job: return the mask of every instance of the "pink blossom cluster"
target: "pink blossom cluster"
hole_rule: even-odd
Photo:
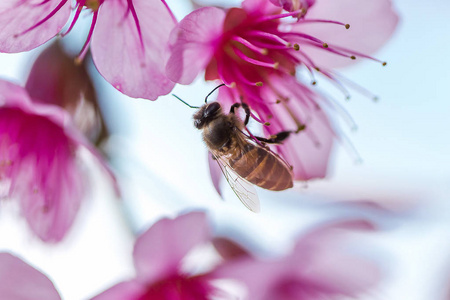
[[[237,103],[248,105],[252,118],[261,124],[264,135],[269,137],[285,130],[293,133],[286,142],[272,146],[272,150],[293,167],[293,180],[306,180],[326,177],[333,146],[340,137],[334,126],[337,107],[333,101],[319,93],[314,86],[322,79],[330,81],[347,97],[349,92],[336,68],[364,59],[387,64],[370,55],[388,41],[399,20],[388,0],[244,0],[239,8],[200,7],[178,22],[165,0],[3,0],[0,4],[0,53],[16,53],[32,50],[57,37],[67,36],[85,12],[92,17],[86,39],[75,58],[68,56],[58,41],[47,47],[35,61],[24,86],[0,78],[0,198],[16,204],[32,232],[45,242],[60,242],[73,225],[80,207],[92,188],[86,156],[93,161],[119,196],[116,180],[99,147],[108,134],[96,97],[96,92],[84,65],[89,52],[98,73],[117,90],[130,97],[154,100],[171,92],[176,84],[190,84],[202,73],[205,80],[225,85],[219,92],[218,100],[226,109]],[[361,229],[361,222],[343,222],[319,226],[298,240],[290,253],[278,258],[262,259],[232,241],[215,237],[204,213],[189,213],[173,219],[161,219],[136,239],[133,255],[136,275],[95,296],[94,300],[119,299],[143,300],[147,299],[198,300],[216,298],[232,299],[232,293],[217,283],[222,280],[237,282],[245,287],[248,300],[338,299],[342,296],[353,297],[373,286],[379,278],[378,270],[373,263],[337,250],[339,243],[335,229]],[[10,299],[61,299],[55,288],[46,276],[11,254],[0,252],[0,296]],[[205,245],[214,246],[221,259],[206,270],[185,270],[183,266],[190,253]],[[214,184],[219,192],[219,169],[210,169]]]
[[[281,257],[268,259],[258,258],[231,240],[213,236],[205,214],[198,212],[192,212],[173,219],[161,219],[138,237],[134,246],[133,257],[136,273],[135,277],[121,282],[92,298],[94,300],[116,299],[139,300],[155,299],[180,300],[204,300],[213,298],[226,299],[242,299],[230,286],[217,284],[219,280],[238,283],[245,287],[246,299],[267,300],[271,299],[292,300],[338,299],[342,296],[354,297],[374,286],[378,282],[380,272],[374,263],[356,256],[347,254],[335,249],[339,248],[346,231],[367,229],[367,223],[359,221],[341,221],[319,226],[298,239],[291,253]],[[0,294],[11,299],[33,299],[38,296],[42,299],[60,299],[54,286],[45,276],[16,257],[8,253],[0,253]],[[208,244],[214,245],[222,258],[206,270],[190,270],[183,266],[191,253]],[[5,270],[14,270],[13,274]]]

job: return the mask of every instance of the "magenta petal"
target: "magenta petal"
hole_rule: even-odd
[[[0,253],[0,291],[1,299],[20,300],[32,300],[39,299],[54,300],[61,299],[52,282],[42,273],[30,266],[20,259],[8,253]]]
[[[278,8],[280,7],[275,6],[273,2],[272,1],[262,0],[244,0],[242,3],[242,7],[246,12],[250,14],[261,15],[268,15],[273,14],[281,9]]]
[[[223,175],[219,165],[216,160],[213,159],[211,153],[208,153],[208,161],[211,179],[216,190],[219,195],[222,196],[222,192],[220,186],[220,184],[223,178]]]
[[[0,52],[12,53],[26,51],[30,50],[44,43],[59,33],[69,19],[71,9],[70,6],[71,1],[67,1],[64,5],[62,0],[36,1],[10,0],[3,1],[7,2],[0,5],[0,33]],[[24,32],[38,23],[51,13],[61,3],[63,5],[53,16],[40,25],[25,33]]]
[[[317,106],[317,102],[320,98],[307,88],[289,77],[279,78],[273,77],[272,82],[290,100],[284,104],[279,104],[271,106],[271,113],[274,119],[269,119],[271,126],[264,126],[264,131],[267,136],[273,135],[283,130],[296,130],[298,125],[294,123],[293,117],[306,126],[306,129],[290,136],[281,146],[277,146],[276,149],[289,164],[293,166],[294,180],[306,180],[325,177],[327,173],[328,164],[335,137],[335,135],[330,123],[329,118],[326,113]]]
[[[5,162],[0,169],[0,179],[9,183],[9,196],[19,201],[22,213],[25,217],[31,229],[43,240],[49,242],[60,241],[71,226],[75,218],[82,199],[87,189],[87,182],[85,178],[84,170],[79,161],[78,152],[85,144],[95,157],[97,152],[89,148],[82,135],[71,125],[69,116],[57,106],[32,103],[26,93],[25,89],[8,82],[0,80],[0,161]],[[107,169],[102,160],[98,163]]]
[[[146,282],[151,282],[157,279],[172,275],[176,273],[182,259],[192,248],[209,240],[210,236],[209,228],[205,213],[195,212],[182,215],[174,219],[161,219],[139,237],[135,244],[134,253],[135,266],[138,278]]]
[[[161,95],[169,94],[175,84],[165,76],[165,66],[169,56],[168,41],[170,33],[176,24],[163,2],[159,0],[117,0],[115,1],[104,1],[99,10],[99,15],[91,43],[91,48],[94,62],[101,75],[117,89],[128,96],[153,100],[157,99]]]
[[[110,288],[96,296],[91,299],[93,300],[138,300],[143,299],[143,294],[144,296],[147,288],[137,281],[132,281],[122,282]]]
[[[341,26],[329,24],[313,24],[297,25],[296,31],[307,33],[322,40],[331,45],[335,45],[343,47],[366,54],[371,54],[380,48],[392,35],[397,25],[399,18],[393,8],[390,0],[379,0],[375,1],[369,0],[322,0],[316,2],[314,6],[307,12],[306,19],[325,19],[338,21],[351,25],[348,30]],[[340,57],[322,49],[304,47],[304,50],[320,68],[321,66],[329,68],[345,66],[355,61],[346,58]]]
[[[166,68],[167,75],[172,81],[184,84],[190,84],[200,72],[204,69],[211,59],[217,46],[216,40],[221,36],[223,23],[225,16],[225,12],[220,9],[212,7],[204,7],[196,10],[185,17],[174,30],[171,35],[172,52]]]

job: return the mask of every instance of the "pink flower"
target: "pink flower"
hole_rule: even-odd
[[[43,103],[55,105],[62,107],[72,116],[75,126],[94,144],[98,145],[108,135],[97,100],[96,91],[84,64],[75,64],[73,58],[64,51],[62,46],[59,42],[55,42],[39,54],[32,66],[25,85],[25,88],[33,101]]]
[[[52,105],[33,103],[25,89],[9,82],[0,79],[0,182],[4,194],[0,196],[19,200],[20,209],[32,231],[42,240],[48,242],[56,242],[61,240],[71,226],[89,186],[80,157],[81,152],[88,150],[97,162],[106,172],[115,185],[114,178],[98,153],[70,123],[71,118],[59,107]]]
[[[0,294],[2,299],[19,300],[30,300],[39,299],[54,300],[61,299],[52,282],[43,274],[27,264],[20,259],[8,253],[0,253]]]
[[[173,219],[163,219],[157,222],[139,237],[135,245],[133,255],[136,272],[136,277],[128,281],[121,282],[92,299],[97,300],[112,300],[116,299],[139,300],[154,299],[181,300],[205,300],[219,292],[211,284],[213,277],[212,273],[192,274],[185,272],[181,269],[183,260],[194,247],[207,243],[210,239],[210,233],[205,214],[201,213],[189,213]]]
[[[371,262],[353,255],[347,254],[342,251],[343,245],[342,237],[347,237],[341,229],[360,230],[372,230],[371,226],[365,221],[355,220],[357,221],[345,221],[319,226],[298,240],[292,252],[284,257],[273,259],[257,259],[247,255],[232,257],[231,261],[218,268],[215,275],[244,282],[247,289],[247,299],[270,300],[274,299],[281,300],[296,300],[339,299],[343,296],[355,298],[358,294],[366,291],[377,283],[380,277],[378,267]]]
[[[140,97],[153,100],[161,95],[166,94],[172,90],[174,83],[167,79],[164,68],[169,55],[167,44],[169,34],[177,22],[165,2],[158,0],[76,0],[74,17],[70,25],[63,35],[67,34],[72,28],[78,19],[82,10],[91,10],[93,15],[91,27],[86,41],[77,59],[82,59],[87,52],[90,44],[94,62],[101,75],[118,90],[132,97]],[[68,22],[71,12],[71,0],[3,0],[0,6],[0,52],[12,53],[30,50],[44,43],[59,33]]]
[[[392,34],[397,22],[397,16],[391,9],[389,0],[375,1],[348,0],[336,1],[319,0],[315,1],[306,1],[244,0],[241,8],[232,8],[227,11],[212,7],[200,8],[185,17],[171,35],[172,53],[166,68],[169,79],[182,84],[190,84],[200,72],[205,69],[205,80],[220,80],[229,87],[220,89],[218,100],[227,105],[242,101],[248,104],[262,123],[269,122],[271,126],[264,126],[264,133],[268,136],[287,130],[294,132],[285,143],[273,148],[279,153],[292,165],[295,179],[300,180],[322,177],[326,176],[329,157],[336,136],[330,120],[330,113],[336,111],[336,105],[328,99],[315,92],[296,76],[298,66],[310,73],[312,83],[316,82],[315,76],[319,73],[340,87],[341,83],[325,61],[317,59],[317,52],[326,52],[335,57],[341,57],[350,62],[359,57],[374,59],[351,49],[355,43],[362,44],[373,35],[377,37],[377,43],[370,43],[366,50],[374,51]],[[347,24],[358,16],[367,14],[367,9],[372,13],[371,24],[356,30],[366,39],[353,39],[352,43],[342,39],[345,43],[328,43],[327,35],[339,31],[341,36],[352,31]],[[335,2],[333,14],[342,15],[343,23],[328,18],[327,5],[331,6],[330,2]],[[288,22],[284,20],[292,16],[298,17],[298,22]],[[319,31],[320,38],[307,33],[313,30]],[[278,6],[282,6],[291,12],[283,13]],[[345,18],[353,12],[353,18]],[[353,9],[353,5],[358,5],[358,10]],[[298,15],[307,13],[302,18]]]

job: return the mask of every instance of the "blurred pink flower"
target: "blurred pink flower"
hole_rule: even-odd
[[[365,221],[353,220],[321,225],[298,240],[292,252],[286,256],[276,259],[257,259],[247,255],[240,255],[236,257],[231,257],[231,261],[219,267],[216,271],[216,276],[237,280],[244,283],[247,289],[247,299],[270,300],[274,299],[281,300],[293,300],[342,299],[341,296],[355,297],[359,294],[373,288],[380,278],[379,269],[376,264],[354,255],[348,254],[343,251],[343,239],[350,230],[372,230],[371,225]]]
[[[200,72],[205,69],[205,80],[220,80],[229,87],[220,89],[218,100],[227,105],[242,101],[247,103],[256,114],[262,123],[269,122],[271,126],[264,126],[264,133],[269,136],[285,130],[296,131],[306,125],[306,130],[292,136],[282,145],[274,148],[293,166],[294,178],[300,180],[324,177],[327,172],[328,161],[334,140],[336,136],[331,124],[329,112],[337,111],[335,103],[313,91],[296,77],[296,69],[300,66],[310,74],[312,83],[316,82],[315,75],[319,73],[341,87],[339,80],[329,68],[334,67],[326,61],[317,59],[317,52],[325,52],[350,62],[359,57],[372,58],[364,54],[351,50],[355,44],[367,44],[366,51],[372,52],[381,46],[391,35],[397,23],[397,16],[393,11],[389,0],[372,1],[364,0],[272,1],[266,0],[244,0],[241,8],[232,8],[226,11],[213,7],[203,7],[186,16],[178,25],[171,34],[172,53],[167,64],[166,70],[170,79],[181,84],[190,84]],[[370,12],[370,17],[354,22],[358,24],[368,21],[372,22],[355,31],[358,35],[352,35],[353,27],[348,31],[348,24],[362,16],[366,17]],[[334,44],[327,42],[336,31],[342,32],[339,36],[347,34],[351,37],[351,42],[344,38]],[[305,6],[310,6],[305,15],[289,23],[283,19],[305,13]],[[334,9],[332,13],[347,23],[342,23],[328,17],[331,4]],[[291,11],[283,13],[279,6]],[[318,37],[307,33],[314,30]],[[372,36],[376,38],[376,42],[371,43]],[[358,11],[353,8],[358,5]]]
[[[38,299],[53,300],[57,300],[61,299],[52,282],[43,274],[27,264],[20,259],[8,253],[0,253],[0,294],[2,299],[17,300],[33,300]]]
[[[166,78],[164,69],[169,53],[167,46],[168,37],[177,22],[164,0],[76,0],[75,5],[75,12],[74,17],[70,25],[62,35],[66,35],[72,28],[78,19],[82,10],[91,10],[93,16],[90,30],[85,43],[77,59],[82,59],[87,52],[90,44],[94,62],[101,75],[118,90],[129,96],[145,98],[153,100],[159,96],[169,93],[175,84]],[[26,51],[33,49],[60,33],[70,18],[72,1],[66,0],[3,0],[0,6],[0,52],[12,53]]]
[[[34,102],[38,102],[55,105],[62,107],[72,116],[75,126],[94,144],[98,145],[109,136],[97,101],[97,97],[95,89],[86,68],[86,61],[81,64],[75,64],[73,57],[67,54],[64,50],[60,42],[55,42],[40,53],[34,62],[29,73],[25,87],[28,93]]]
[[[189,213],[180,216],[175,219],[163,219],[157,222],[139,237],[135,245],[133,255],[136,272],[136,277],[131,280],[119,283],[92,299],[95,300],[108,300],[121,299],[133,300],[156,299],[179,300],[206,300],[221,292],[211,285],[211,281],[214,277],[212,273],[191,274],[182,270],[182,263],[186,256],[194,247],[205,244],[210,241],[210,230],[204,213]]]
[[[83,198],[87,192],[89,186],[85,173],[85,165],[81,164],[80,153],[88,150],[100,166],[104,169],[116,189],[114,178],[102,158],[97,152],[84,138],[71,123],[69,115],[59,107],[52,105],[33,103],[25,89],[7,81],[0,80],[0,181],[2,188],[0,197],[5,197],[19,200],[20,208],[32,231],[41,239],[46,242],[56,242],[61,240],[73,223]]]

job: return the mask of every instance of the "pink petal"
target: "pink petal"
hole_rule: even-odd
[[[177,273],[181,261],[186,254],[194,247],[209,240],[210,232],[205,213],[193,212],[178,217],[174,219],[163,219],[157,222],[139,237],[135,244],[134,253],[135,266],[138,278],[148,283],[158,280]]]
[[[170,92],[175,84],[165,76],[165,66],[169,57],[168,41],[170,33],[176,24],[170,13],[161,0],[135,0],[131,1],[121,0],[115,1],[104,1],[99,10],[99,15],[91,43],[91,48],[94,62],[101,75],[117,89],[128,96],[153,100]],[[133,4],[132,8],[128,6],[128,2]],[[134,17],[135,10],[137,22]]]
[[[320,0],[307,12],[306,19],[325,19],[338,21],[350,24],[351,27],[347,30],[342,26],[330,24],[307,24],[303,25],[299,23],[294,30],[309,34],[323,40],[330,45],[336,45],[360,52],[366,54],[372,54],[387,42],[392,35],[397,25],[399,18],[393,8],[390,0]],[[319,67],[323,66],[328,68],[341,67],[352,63],[354,61],[347,58],[343,58],[326,51],[309,48],[305,45],[304,50],[313,60]],[[356,61],[363,60],[357,58]]]
[[[291,134],[287,140],[280,146],[275,148],[293,168],[294,180],[307,180],[315,178],[322,178],[326,176],[331,152],[335,137],[334,132],[331,127],[329,118],[325,112],[315,105],[320,98],[306,87],[289,77],[279,78],[274,77],[272,82],[282,94],[290,99],[285,105],[279,104],[271,106],[271,112],[273,119],[264,118],[270,121],[271,125],[264,127],[264,131],[267,136],[272,135],[284,130],[296,130],[298,126],[293,120],[292,116],[295,116],[302,124],[306,125],[306,129],[296,134]],[[272,99],[276,99],[275,95]]]
[[[96,296],[91,299],[93,300],[141,300],[146,291],[146,287],[137,281],[133,280],[133,281],[122,282],[110,288]]]
[[[31,50],[44,43],[59,33],[69,19],[71,9],[70,6],[71,1],[67,1],[54,15],[42,24],[25,33],[24,32],[38,23],[51,13],[63,0],[35,1],[11,0],[1,0],[7,2],[0,5],[0,28],[3,28],[0,32],[0,52],[14,53]]]
[[[65,109],[71,116],[76,127],[91,141],[95,144],[100,144],[102,140],[108,137],[106,130],[98,104],[94,86],[86,69],[85,64],[80,65],[76,65],[74,61],[74,57],[67,54],[59,42],[55,42],[40,53],[34,62],[30,71],[25,87],[34,102],[38,102],[57,105]]]
[[[239,259],[228,261],[217,268],[213,274],[216,278],[225,279],[233,279],[245,285],[247,293],[247,299],[269,300],[276,299],[284,299],[282,298],[270,297],[273,290],[283,277],[289,277],[288,273],[290,268],[285,265],[278,262],[270,261],[263,261],[250,257]]]
[[[298,240],[293,255],[299,260],[304,261],[303,268],[299,270],[298,275],[307,278],[310,283],[321,286],[330,292],[347,295],[358,293],[376,284],[380,277],[380,271],[378,266],[374,263],[360,257],[340,251],[335,251],[330,249],[339,249],[349,238],[349,234],[353,231],[371,231],[375,230],[374,224],[364,219],[345,219],[323,224],[313,229]]]
[[[2,299],[19,300],[28,300],[43,299],[50,300],[61,299],[52,282],[43,274],[20,259],[8,253],[0,253],[0,294]]]
[[[212,7],[204,7],[196,10],[185,17],[174,30],[171,35],[172,52],[166,68],[167,75],[172,81],[184,84],[190,84],[195,78],[207,65],[213,56],[218,39],[222,33],[223,22],[225,18],[225,12],[220,9]]]
[[[236,242],[228,238],[222,237],[216,237],[212,241],[215,248],[218,253],[226,260],[236,259],[238,258],[249,257],[250,253],[240,245]]]
[[[208,161],[211,179],[216,190],[219,195],[222,196],[221,187],[220,189],[220,184],[223,179],[223,175],[219,165],[218,164],[212,157],[212,153],[208,153]]]
[[[80,146],[85,146],[96,156],[97,152],[90,147],[80,133],[69,122],[70,118],[63,110],[56,106],[32,103],[23,88],[8,82],[0,80],[0,152],[0,160],[9,162],[0,171],[1,178],[10,181],[9,193],[11,197],[19,199],[22,213],[27,220],[31,229],[43,240],[49,242],[60,241],[71,226],[75,218],[82,199],[87,190],[87,184],[84,172],[77,155]],[[107,169],[103,161],[99,158],[100,165]]]
[[[246,0],[242,2],[242,7],[246,12],[250,14],[263,15],[268,15],[273,14],[280,10],[279,7],[275,6],[272,2],[273,1],[261,0]]]
[[[72,224],[77,213],[86,188],[86,183],[75,155],[77,145],[64,133],[64,129],[44,116],[28,114],[17,108],[1,107],[0,112],[0,134],[2,138],[11,140],[5,146],[10,149],[15,149],[15,155],[9,158],[10,163],[8,175],[11,180],[11,197],[19,199],[22,212],[32,230],[44,241],[60,241]]]

